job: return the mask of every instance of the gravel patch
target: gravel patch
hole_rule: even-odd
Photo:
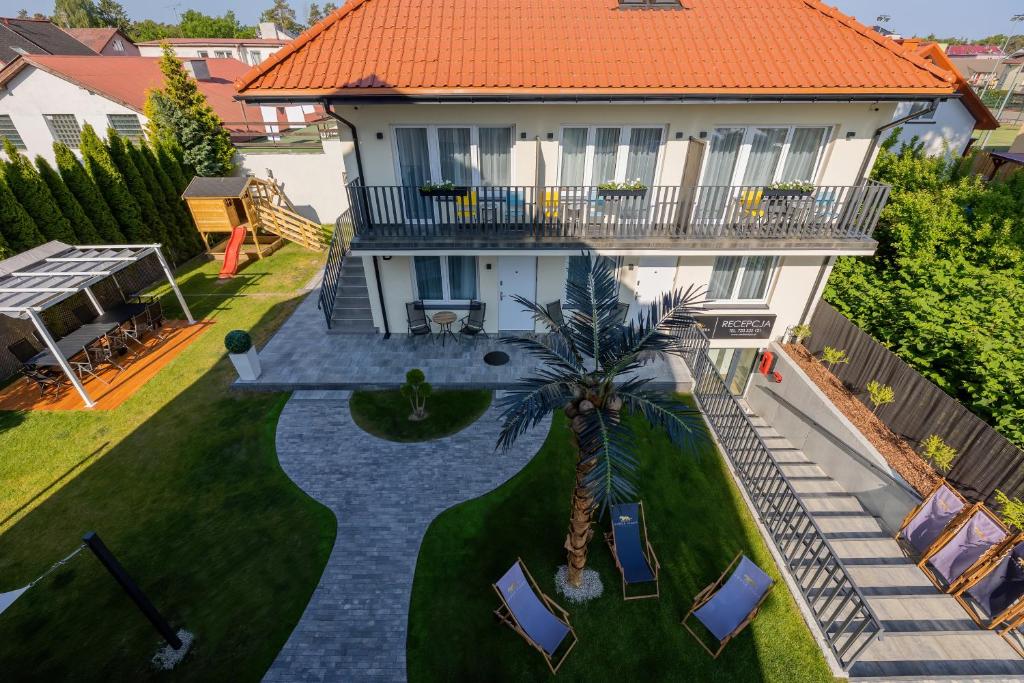
[[[166,671],[171,670],[182,661],[189,651],[194,641],[194,635],[190,632],[184,629],[179,629],[176,634],[182,643],[181,647],[176,650],[169,644],[164,644],[153,657],[151,661],[155,668]]]
[[[783,348],[829,399],[861,432],[899,474],[906,481],[920,494],[925,495],[937,485],[939,477],[927,462],[904,440],[898,436],[866,406],[861,402],[818,360],[803,345],[783,344]]]
[[[582,573],[582,585],[577,588],[568,583],[568,565],[561,565],[556,572],[555,577],[556,590],[570,602],[574,604],[580,604],[600,597],[603,593],[603,585],[599,573],[591,569],[584,569]]]

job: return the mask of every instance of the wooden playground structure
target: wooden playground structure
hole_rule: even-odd
[[[276,182],[253,177],[197,177],[192,179],[182,196],[188,206],[208,253],[226,262],[242,257],[262,259],[281,247],[287,239],[313,251],[323,249],[325,243],[321,225],[300,215]]]

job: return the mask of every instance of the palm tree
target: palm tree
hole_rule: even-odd
[[[504,340],[542,359],[545,366],[522,380],[503,400],[503,426],[496,445],[503,451],[509,450],[520,435],[560,408],[570,420],[576,460],[576,473],[568,533],[565,544],[568,555],[568,580],[575,587],[581,586],[595,512],[619,501],[635,500],[637,492],[634,477],[638,463],[629,427],[620,420],[622,409],[644,416],[652,425],[664,427],[672,441],[682,447],[692,446],[695,439],[704,438],[699,411],[645,388],[651,378],[643,379],[636,375],[645,362],[661,354],[680,354],[685,350],[677,329],[694,324],[693,314],[703,294],[692,287],[664,294],[661,301],[649,305],[633,322],[623,325],[616,320],[618,303],[617,286],[610,260],[587,256],[571,258],[566,292],[567,320],[562,324],[551,318],[543,307],[522,297],[515,298],[551,331],[543,339],[511,338]]]

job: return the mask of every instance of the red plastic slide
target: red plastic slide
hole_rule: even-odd
[[[248,227],[246,223],[233,228],[231,235],[226,246],[223,265],[219,274],[218,279],[228,279],[234,276],[237,272],[239,260],[240,250],[245,238]]]

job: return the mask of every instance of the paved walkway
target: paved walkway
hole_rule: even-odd
[[[493,451],[499,429],[498,410],[492,407],[476,424],[452,437],[418,444],[400,444],[381,440],[360,430],[351,420],[346,391],[296,392],[286,406],[278,423],[276,442],[279,461],[290,478],[312,496],[332,509],[338,520],[337,538],[322,578],[302,618],[263,680],[279,682],[336,681],[404,681],[406,677],[406,637],[408,609],[416,559],[425,529],[439,513],[456,504],[491,491],[520,470],[536,454],[548,433],[548,421],[521,437],[515,450],[504,456]]]
[[[856,497],[846,491],[817,464],[757,415],[751,415],[753,422],[769,449],[840,558],[885,628],[882,639],[872,643],[850,670],[850,681],[1020,681],[1024,680],[1024,660],[996,633],[978,628],[952,596],[939,592],[910,560],[906,558],[895,541],[861,505]]]

